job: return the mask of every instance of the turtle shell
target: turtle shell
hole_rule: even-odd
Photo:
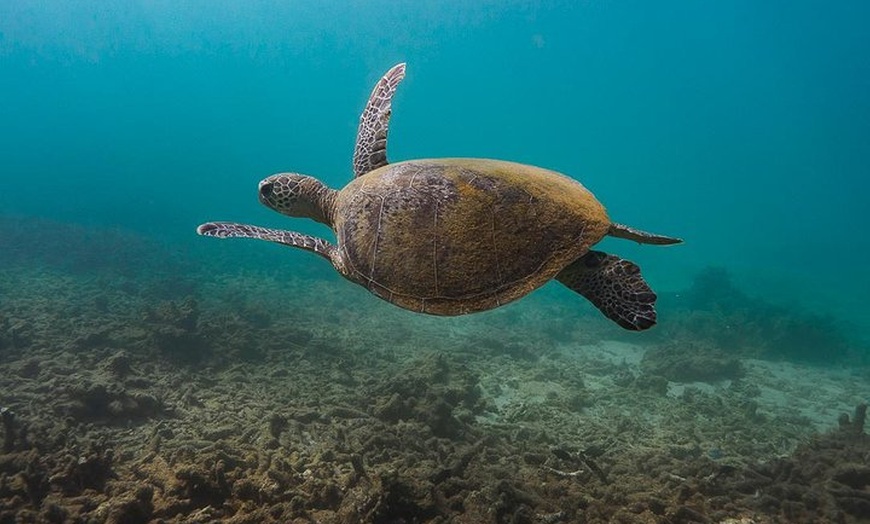
[[[587,251],[607,233],[610,221],[604,208],[590,192],[578,182],[560,173],[518,163],[479,159],[436,159],[408,161],[386,165],[352,181],[337,196],[333,223],[346,276],[388,301],[406,309],[437,315],[456,315],[494,308],[521,297],[538,288]]]

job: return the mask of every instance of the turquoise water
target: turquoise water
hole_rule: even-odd
[[[867,2],[521,2],[375,1],[363,2],[10,2],[0,5],[0,213],[133,231],[164,241],[204,263],[217,258],[261,265],[324,265],[321,259],[251,242],[219,242],[194,235],[197,223],[222,218],[325,234],[318,226],[280,217],[256,202],[256,182],[273,172],[291,170],[311,174],[338,188],[348,180],[357,119],[373,84],[393,64],[406,60],[409,72],[396,97],[390,139],[389,158],[476,156],[508,159],[556,169],[579,179],[602,200],[616,220],[687,240],[684,246],[662,249],[609,239],[603,247],[637,261],[658,292],[680,292],[706,265],[724,266],[746,291],[776,303],[834,315],[855,328],[867,327],[870,235],[865,234],[870,148],[870,40],[865,35],[870,6]],[[553,293],[553,300],[577,300],[573,295]]]
[[[514,522],[867,522],[870,448],[866,419],[870,365],[870,235],[866,234],[870,164],[870,2],[863,0],[606,1],[297,0],[181,2],[176,0],[0,0],[0,522]],[[314,175],[336,189],[348,183],[359,115],[380,75],[401,61],[409,68],[394,100],[388,153],[391,160],[439,157],[490,157],[564,171],[593,191],[616,221],[686,241],[666,248],[607,238],[599,248],[635,261],[658,296],[658,326],[640,333],[622,329],[565,286],[552,283],[513,304],[469,316],[442,318],[402,311],[344,279],[322,258],[271,243],[198,237],[197,224],[227,219],[333,237],[321,224],[280,215],[258,203],[257,183],[274,172],[293,171]]]

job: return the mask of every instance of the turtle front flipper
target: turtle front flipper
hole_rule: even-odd
[[[221,238],[229,238],[233,237],[258,239],[277,243],[292,247],[304,249],[315,253],[329,260],[334,264],[337,256],[337,250],[334,245],[323,239],[291,231],[272,229],[251,225],[227,222],[210,222],[198,226],[197,231],[198,235]]]
[[[584,296],[606,316],[628,330],[645,330],[656,324],[656,314],[654,306],[657,297],[641,276],[639,267],[632,262],[598,251],[590,251],[560,272],[555,278],[570,289]]]
[[[386,153],[387,136],[391,111],[391,102],[398,86],[405,75],[406,63],[400,63],[390,69],[380,80],[375,87],[360,118],[353,160],[354,178],[359,177],[377,168],[388,164]]]

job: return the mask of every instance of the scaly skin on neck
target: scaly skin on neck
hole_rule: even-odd
[[[318,185],[311,185],[311,191],[306,187],[300,195],[300,199],[308,199],[311,204],[311,212],[308,216],[312,219],[333,228],[335,209],[335,203],[338,191],[332,189],[317,180],[312,178]]]

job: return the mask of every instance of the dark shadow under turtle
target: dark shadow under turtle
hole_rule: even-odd
[[[612,222],[598,200],[580,182],[559,173],[533,166],[497,160],[460,158],[429,159],[387,163],[386,148],[392,98],[405,73],[405,63],[391,68],[375,87],[361,117],[353,161],[355,179],[339,191],[328,188],[315,178],[295,173],[274,174],[258,184],[261,203],[285,215],[310,218],[329,226],[336,235],[336,243],[301,233],[228,222],[209,222],[196,230],[203,236],[256,238],[305,249],[327,258],[341,275],[391,303],[413,311],[437,315],[458,315],[491,309],[520,298],[554,278],[587,299],[606,315],[626,329],[643,330],[656,324],[655,295],[632,262],[590,248],[607,235],[649,244],[675,244],[680,239],[651,234]]]

